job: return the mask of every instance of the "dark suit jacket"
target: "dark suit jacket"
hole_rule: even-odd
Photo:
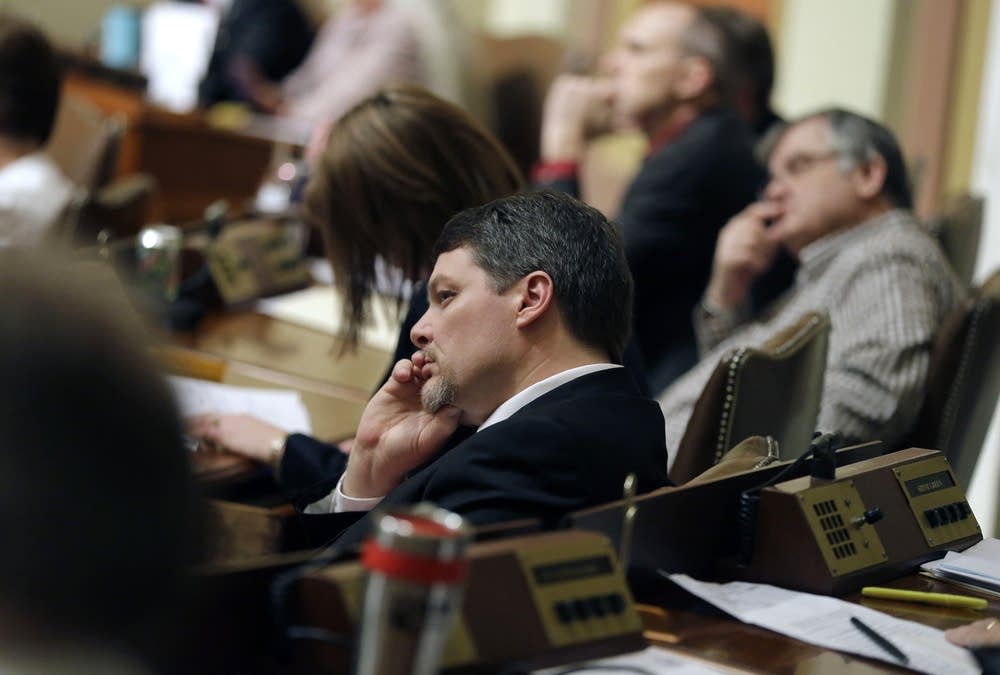
[[[691,310],[700,299],[709,278],[717,234],[726,221],[752,201],[765,184],[766,172],[753,156],[751,133],[733,109],[721,107],[702,112],[678,137],[649,155],[625,194],[617,219],[622,227],[627,256],[635,283],[634,333],[655,394],[696,363],[697,353]],[[574,182],[556,182],[549,186],[576,192]]]
[[[656,403],[640,395],[626,369],[612,369],[582,376],[534,400],[511,417],[474,434],[418,469],[383,499],[384,506],[430,501],[460,514],[477,526],[533,517],[551,525],[567,512],[621,498],[625,476],[632,471],[637,475],[639,491],[648,491],[667,484],[663,417]],[[333,514],[320,516],[301,516],[311,539],[333,536],[359,514]],[[336,544],[341,547],[357,543],[369,533],[371,517],[363,513],[358,521],[344,529]],[[333,490],[339,475],[304,492],[296,504],[300,509]]]
[[[301,489],[333,477],[339,477],[346,467],[346,456],[334,446],[302,434],[293,434],[288,437],[278,480],[283,489]],[[411,329],[427,310],[429,305],[424,281],[414,284],[413,294],[407,313],[401,326],[394,355],[376,391],[389,379],[393,365],[401,359],[410,358],[416,349],[410,339]],[[651,395],[640,356],[634,340],[628,340],[622,363],[632,376],[640,394],[647,397]],[[452,447],[473,433],[474,429],[462,427],[449,441],[447,447]]]

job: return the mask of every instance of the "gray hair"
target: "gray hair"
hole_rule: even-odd
[[[841,108],[827,108],[804,116],[768,134],[761,143],[760,150],[764,158],[769,157],[780,139],[790,127],[812,119],[825,119],[829,125],[831,149],[838,154],[840,171],[847,172],[856,167],[868,164],[880,156],[886,164],[886,174],[881,193],[896,207],[910,209],[913,205],[912,190],[902,152],[892,132],[882,124],[864,116]]]
[[[695,7],[692,21],[680,38],[680,46],[684,54],[703,58],[711,65],[714,75],[711,88],[723,102],[732,102],[736,92],[738,78],[735,65],[733,37],[725,24],[725,18],[711,8]]]

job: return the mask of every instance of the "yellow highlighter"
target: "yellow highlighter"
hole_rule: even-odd
[[[985,599],[962,595],[905,590],[899,589],[869,586],[862,589],[862,596],[883,599],[922,603],[940,606],[965,608],[979,610],[987,608],[988,603]]]

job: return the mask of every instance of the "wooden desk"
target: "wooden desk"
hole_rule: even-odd
[[[799,673],[841,675],[912,672],[891,664],[811,645],[762,628],[734,620],[679,589],[675,589],[663,600],[662,606],[638,605],[646,628],[646,637],[654,645],[742,672],[765,672],[777,675]],[[1000,616],[1000,600],[984,595],[991,603],[986,611],[981,611],[863,598],[858,594],[851,594],[846,599],[900,618],[944,629],[961,625],[989,616]],[[881,585],[923,591],[978,595],[973,592],[916,574]]]
[[[194,334],[175,336],[175,343],[230,361],[245,364],[239,368],[245,378],[260,376],[263,371],[254,371],[253,365],[273,372],[272,381],[283,373],[293,377],[289,386],[311,392],[316,389],[308,384],[314,383],[326,394],[364,405],[389,366],[390,353],[360,344],[356,352],[340,355],[340,340],[325,333],[253,312],[242,312],[207,316]]]

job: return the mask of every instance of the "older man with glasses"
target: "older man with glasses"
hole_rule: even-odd
[[[922,400],[934,337],[945,316],[961,301],[963,290],[938,246],[916,222],[910,211],[912,199],[901,152],[891,133],[880,124],[850,112],[832,108],[803,118],[777,133],[767,162],[771,177],[761,199],[747,207],[722,229],[717,243],[711,278],[695,319],[702,360],[658,397],[667,423],[667,448],[676,449],[698,396],[722,355],[732,348],[758,345],[810,310],[828,313],[832,328],[818,425],[821,430],[841,432],[848,441],[883,440],[889,448],[900,442],[913,425]],[[748,310],[750,285],[770,267],[781,247],[798,259],[800,267],[793,287],[755,316]]]

